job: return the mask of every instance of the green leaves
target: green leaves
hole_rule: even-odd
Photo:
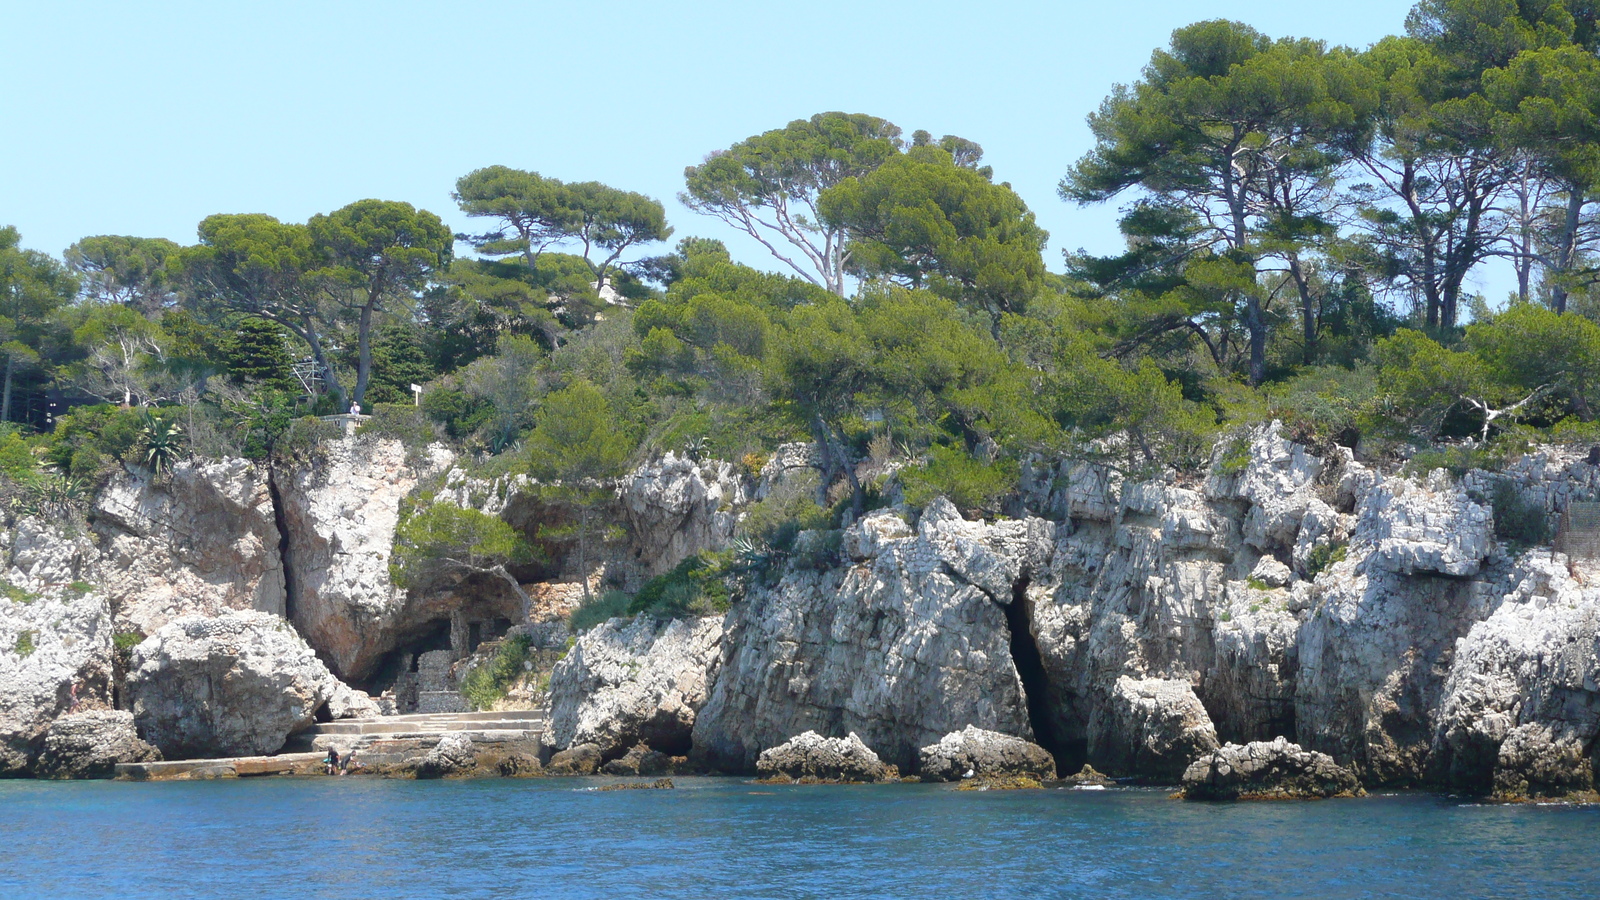
[[[547,395],[535,416],[534,429],[527,439],[525,449],[528,470],[535,478],[560,484],[570,491],[589,491],[596,481],[621,475],[633,447],[623,423],[616,417],[604,395],[590,381],[578,380],[567,387]]]
[[[899,126],[869,115],[827,112],[754,136],[708,156],[704,164],[685,168],[686,191],[678,197],[687,207],[719,219],[759,240],[774,256],[805,279],[843,297],[846,257],[841,230],[823,221],[818,206],[821,193],[849,178],[864,176],[896,155],[901,147]]]
[[[925,286],[947,296],[970,301],[994,314],[1019,311],[1042,288],[1044,273],[1042,250],[1048,234],[1037,226],[1032,213],[1008,185],[993,185],[984,174],[958,164],[950,152],[928,144],[891,159],[867,175],[847,178],[819,195],[818,210],[826,225],[849,232],[850,271],[867,276],[886,276],[912,287]]]
[[[402,521],[396,530],[396,561],[391,571],[401,586],[418,583],[420,573],[430,564],[444,563],[475,570],[485,570],[531,561],[535,552],[521,533],[498,517],[447,503],[434,503]]]
[[[597,286],[607,284],[607,275],[628,247],[667,239],[673,231],[666,223],[664,209],[658,201],[638,193],[619,190],[597,182],[567,183],[535,173],[499,166],[476,170],[458,180],[454,197],[468,216],[491,218],[501,224],[501,231],[466,237],[480,253],[491,256],[521,254],[530,268],[535,266],[541,253],[552,246],[566,241],[581,243],[584,259],[589,263]]]

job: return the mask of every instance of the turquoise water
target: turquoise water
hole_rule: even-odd
[[[854,898],[1127,898],[1274,897],[1539,898],[1590,896],[1600,893],[1600,808],[1468,805],[1442,796],[1404,795],[1318,803],[1184,804],[1154,790],[957,792],[941,786],[766,787],[729,779],[678,779],[679,790],[595,792],[581,780],[432,782],[271,778],[166,784],[0,782],[0,898]]]

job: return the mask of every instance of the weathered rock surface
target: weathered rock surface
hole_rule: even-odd
[[[216,615],[226,610],[254,609],[281,615],[285,612],[285,587],[277,526],[267,471],[250,461],[235,458],[216,461],[183,461],[174,466],[168,476],[158,480],[143,474],[120,473],[95,499],[92,519],[100,551],[90,579],[112,598],[119,630],[150,634],[176,616],[193,614]]]
[[[807,731],[777,746],[763,751],[758,758],[756,769],[761,776],[830,782],[873,782],[891,780],[898,774],[894,767],[887,765],[853,732],[845,738],[825,738],[813,731]]]
[[[108,778],[114,775],[116,763],[153,761],[161,759],[160,752],[137,736],[133,713],[117,710],[95,710],[64,715],[54,721],[46,734],[42,751],[34,767],[36,776],[51,778]]]
[[[1216,731],[1204,707],[1187,681],[1166,679],[1136,679],[1122,675],[1118,680],[1108,701],[1089,722],[1090,758],[1113,761],[1126,771],[1157,780],[1176,780],[1193,757],[1218,747]]]
[[[652,749],[646,745],[640,744],[633,747],[623,756],[605,763],[599,770],[603,774],[617,776],[652,776],[670,773],[673,766],[671,757],[664,753]]]
[[[417,767],[416,774],[418,778],[436,778],[468,773],[476,767],[477,761],[476,751],[469,736],[462,734],[446,734],[424,757]]]
[[[1032,738],[1020,678],[1011,658],[1005,604],[1012,603],[1015,586],[1048,558],[1053,548],[1054,526],[1037,518],[986,525],[964,521],[949,502],[936,500],[923,515],[915,531],[881,521],[893,511],[870,514],[858,523],[850,547],[876,555],[843,569],[824,571],[789,570],[776,588],[755,590],[729,614],[725,657],[710,696],[694,723],[694,750],[711,766],[731,771],[751,771],[762,751],[806,730],[859,734],[890,763],[911,769],[921,748],[966,725]]]
[[[391,584],[389,563],[402,500],[429,474],[447,469],[454,457],[436,445],[426,460],[414,466],[398,440],[366,436],[351,436],[321,444],[306,464],[274,472],[288,538],[284,562],[292,605],[289,616],[298,630],[341,678],[357,680],[366,676],[383,654],[445,616],[460,600],[433,595],[413,597]]]
[[[1280,737],[1270,742],[1252,742],[1245,745],[1227,744],[1197,758],[1184,772],[1182,780],[1185,799],[1198,800],[1279,799],[1313,799],[1362,793],[1361,785],[1353,773],[1325,754],[1306,750]]]
[[[1517,564],[1497,608],[1457,642],[1433,738],[1434,767],[1440,779],[1459,789],[1511,798],[1554,796],[1595,791],[1595,762],[1590,753],[1600,732],[1600,590],[1576,579],[1566,566],[1541,553],[1529,552]]]
[[[599,769],[603,759],[599,747],[593,744],[579,744],[555,753],[545,767],[545,773],[552,775],[592,775]]]
[[[687,754],[696,720],[721,660],[722,618],[710,617],[687,621],[659,620],[642,616],[630,622],[616,618],[587,631],[552,671],[550,682],[550,725],[545,742],[558,749],[591,743],[608,759],[621,755],[638,742],[671,754]]]
[[[1019,738],[969,726],[961,731],[948,734],[938,742],[921,749],[919,756],[919,774],[923,781],[954,781],[970,777],[992,777],[1025,776],[1040,780],[1053,780],[1056,776],[1055,760],[1042,747]]]
[[[618,503],[629,532],[629,552],[643,578],[649,578],[671,570],[686,557],[705,550],[719,550],[731,541],[739,507],[744,504],[743,484],[730,463],[717,460],[699,462],[668,452],[662,459],[641,466],[624,478],[618,489]]]
[[[229,612],[219,617],[187,616],[171,621],[134,649],[126,686],[140,734],[170,759],[259,755],[277,752],[291,733],[312,724],[317,711],[333,697],[339,683],[283,618],[263,612]]]
[[[65,561],[28,560],[33,548],[49,543],[70,548],[74,539],[48,526],[25,522],[15,536],[16,546],[27,546],[27,551],[16,550],[6,581],[14,591],[11,597],[0,596],[0,777],[25,774],[43,746],[44,737],[52,722],[71,708],[75,686],[79,701],[110,702],[112,671],[112,616],[105,597],[95,590],[79,595],[71,587],[46,587],[63,574],[51,567]],[[28,565],[25,571],[16,567],[18,562]]]

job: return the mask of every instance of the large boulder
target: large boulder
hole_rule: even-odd
[[[435,778],[468,773],[476,767],[477,757],[475,747],[469,736],[457,733],[445,734],[434,747],[430,749],[417,766],[416,772],[417,778]]]
[[[1310,799],[1363,794],[1359,781],[1351,771],[1337,764],[1328,755],[1306,750],[1280,737],[1272,741],[1225,745],[1199,757],[1185,771],[1182,778],[1184,799],[1199,800],[1280,799]]]
[[[754,768],[761,751],[806,730],[859,734],[890,763],[911,769],[921,748],[966,725],[1032,738],[1022,683],[1009,649],[1012,637],[1006,610],[1023,581],[1046,565],[1054,544],[1054,526],[1036,518],[997,523],[967,522],[942,498],[928,505],[914,531],[880,521],[892,511],[869,515],[854,527],[856,534],[845,541],[854,554],[873,554],[842,569],[789,568],[774,588],[756,587],[728,616],[727,652],[710,696],[694,722],[694,750],[712,768],[744,772]]]
[[[40,555],[51,545],[64,551],[54,564],[42,558],[27,564],[27,570],[12,569],[5,577],[5,590],[0,593],[0,777],[25,774],[41,749],[50,724],[72,707],[75,693],[78,702],[111,701],[113,627],[109,605],[103,594],[92,589],[80,594],[71,586],[34,577],[36,573],[55,580],[72,574],[51,569],[70,556],[75,543],[70,536],[48,526],[24,524],[12,538]]]
[[[550,681],[550,723],[544,741],[560,750],[591,743],[608,759],[616,758],[638,742],[670,754],[684,755],[690,750],[692,730],[721,660],[722,618],[708,617],[691,620],[663,620],[641,615],[630,621],[615,619],[597,626],[581,636],[571,650],[552,670]]]
[[[363,435],[322,442],[305,460],[278,468],[272,475],[281,499],[280,512],[288,535],[284,560],[291,603],[289,615],[297,629],[342,679],[358,680],[369,675],[384,654],[443,620],[462,601],[445,593],[412,596],[392,583],[389,565],[403,500],[429,475],[447,469],[454,456],[436,444],[424,457],[415,458],[399,440]]]
[[[42,751],[34,766],[35,776],[49,778],[108,778],[114,775],[116,763],[153,761],[161,758],[160,752],[137,736],[133,713],[119,710],[94,710],[64,715],[54,721],[46,734]]]
[[[937,743],[922,748],[919,755],[919,772],[922,780],[928,782],[954,781],[969,777],[1001,778],[1023,776],[1039,780],[1053,780],[1056,776],[1055,762],[1052,756],[1040,746],[1020,738],[969,726],[961,731],[948,734]]]
[[[1188,682],[1168,679],[1138,679],[1122,675],[1110,695],[1090,723],[1090,759],[1103,762],[1106,769],[1113,772],[1130,772],[1155,781],[1173,782],[1179,779],[1190,760],[1219,746],[1216,731],[1206,711]]]
[[[786,778],[797,780],[831,782],[875,782],[892,780],[898,775],[894,767],[886,765],[854,732],[843,738],[825,738],[813,731],[807,731],[778,746],[765,750],[760,754],[756,767],[758,774],[766,778]]]
[[[261,755],[279,752],[290,734],[313,724],[316,714],[336,692],[338,683],[302,638],[280,617],[263,612],[229,612],[217,617],[187,616],[171,621],[134,649],[126,685],[140,734],[172,759]]]
[[[267,470],[244,459],[231,458],[216,461],[188,460],[176,464],[166,476],[157,480],[144,473],[121,472],[95,497],[93,523],[100,553],[92,578],[113,600],[119,630],[152,633],[172,618],[190,614],[216,615],[226,610],[253,609],[282,615],[285,611],[285,585],[274,506]]]

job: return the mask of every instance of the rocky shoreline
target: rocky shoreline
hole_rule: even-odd
[[[1600,703],[1600,564],[1547,547],[1515,548],[1496,535],[1494,498],[1507,497],[1559,528],[1570,503],[1600,500],[1600,470],[1578,449],[1543,448],[1498,471],[1412,478],[1378,472],[1339,448],[1319,456],[1270,425],[1220,441],[1204,479],[1134,480],[1108,467],[1080,460],[1031,461],[1009,519],[970,522],[946,501],[873,510],[831,535],[804,531],[796,541],[838,550],[787,560],[749,582],[726,614],[689,619],[617,618],[571,636],[560,622],[588,582],[634,588],[693,554],[728,547],[743,511],[811,467],[806,447],[783,447],[754,478],[725,464],[666,456],[619,483],[615,515],[628,537],[582,573],[566,557],[517,575],[524,599],[499,580],[421,571],[399,588],[389,574],[396,528],[409,505],[451,502],[526,529],[560,515],[515,480],[475,481],[440,447],[418,457],[393,440],[358,435],[329,443],[297,467],[185,461],[163,480],[128,473],[101,490],[83,523],[20,519],[2,537],[8,589],[0,600],[0,775],[105,778],[118,762],[282,756],[330,724],[459,706],[465,677],[513,636],[527,649],[518,686],[500,702],[549,711],[538,731],[470,749],[435,733],[398,750],[391,776],[595,774],[652,779],[701,771],[800,780],[1050,782],[1082,768],[1133,783],[1180,785],[1194,798],[1358,795],[1363,789],[1426,788],[1501,799],[1595,797]]]

